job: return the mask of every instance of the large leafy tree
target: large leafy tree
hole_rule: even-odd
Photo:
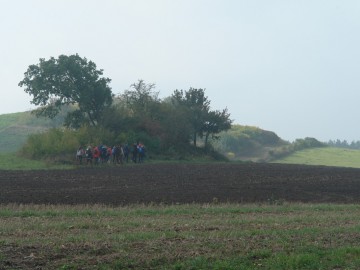
[[[217,110],[215,111],[211,111],[207,114],[207,118],[203,125],[202,130],[202,135],[204,136],[205,140],[205,147],[208,147],[208,141],[210,134],[212,139],[219,139],[219,138],[218,134],[223,131],[229,130],[231,127],[232,120],[230,118],[230,114],[227,109],[228,108],[226,108],[221,111]]]
[[[98,125],[105,109],[111,105],[113,96],[109,84],[111,80],[102,76],[103,70],[98,70],[95,63],[79,56],[80,55],[76,54],[71,56],[61,55],[56,59],[52,57],[48,60],[41,58],[39,63],[35,65],[30,65],[24,74],[24,78],[19,84],[20,87],[25,87],[24,91],[33,97],[31,103],[42,106],[35,111],[37,116],[55,117],[60,111],[63,105],[74,105],[75,109],[68,113],[64,125],[76,128],[83,124],[88,124],[94,126]]]
[[[193,143],[195,147],[197,143],[197,137],[198,135],[202,136],[202,130],[205,120],[206,122],[207,115],[210,109],[210,101],[205,94],[205,89],[199,89],[191,88],[187,91],[179,90],[175,90],[172,96],[175,105],[183,108],[188,111],[189,118],[188,120],[192,127],[192,133]]]
[[[205,148],[208,144],[208,139],[211,134],[211,138],[217,138],[216,134],[220,133],[222,131],[229,129],[231,125],[230,115],[226,108],[222,111],[210,111],[210,101],[206,95],[204,89],[199,89],[191,88],[187,91],[179,90],[175,90],[172,96],[173,102],[175,106],[181,107],[187,111],[188,120],[192,128],[193,145],[196,147],[198,135],[201,139],[205,137]]]
[[[155,84],[151,83],[147,83],[143,80],[138,80],[138,82],[132,84],[128,90],[127,90],[119,97],[125,105],[128,111],[128,114],[132,116],[136,121],[136,125],[134,128],[135,130],[140,131],[146,132],[151,135],[159,135],[162,131],[160,130],[159,121],[162,116],[161,101],[158,96],[159,92],[155,91]]]
[[[151,83],[147,84],[145,81],[140,79],[138,82],[131,84],[130,89],[127,90],[119,97],[125,101],[126,105],[132,114],[142,116],[140,117],[148,116],[152,117],[152,115],[157,108],[156,107],[160,104],[160,99],[158,98],[159,92],[155,91],[155,84]]]

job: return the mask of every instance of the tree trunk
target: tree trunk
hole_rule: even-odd
[[[96,123],[92,117],[91,113],[89,112],[87,112],[87,114],[92,125],[95,126],[96,126]]]
[[[211,133],[206,133],[205,138],[205,149],[207,149],[208,145],[208,138],[210,134]]]

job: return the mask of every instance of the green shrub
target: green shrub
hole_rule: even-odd
[[[144,131],[133,131],[123,132],[116,134],[108,129],[99,127],[88,127],[84,126],[79,129],[75,130],[64,128],[54,128],[42,133],[34,134],[30,135],[22,148],[19,152],[25,157],[33,159],[45,159],[52,162],[59,163],[68,163],[75,158],[75,154],[78,147],[81,146],[85,148],[89,146],[103,145],[112,146],[116,144],[123,144],[127,143],[130,147],[134,143],[139,143],[144,144],[147,150],[147,158],[174,159],[193,159],[204,157],[208,159],[226,161],[226,157],[216,152],[210,144],[207,149],[200,147],[193,147],[190,143],[182,148],[174,146],[163,145],[160,137],[152,136]]]
[[[293,144],[294,150],[296,151],[305,149],[309,148],[324,147],[327,145],[319,141],[314,138],[307,137],[304,139],[297,139]]]
[[[114,136],[112,132],[104,129],[91,127],[83,127],[76,131],[68,129],[58,128],[51,129],[45,132],[37,134],[33,134],[29,136],[27,141],[20,151],[25,157],[37,159],[43,158],[50,159],[57,157],[72,155],[75,155],[76,149],[80,146],[87,147],[85,146],[91,145],[106,144],[111,145],[114,140]]]
[[[21,150],[21,152],[25,157],[34,158],[42,158],[51,156],[56,155],[60,155],[64,154],[75,151],[73,150],[78,148],[79,142],[76,136],[74,136],[73,131],[68,130],[64,129],[51,129],[48,131],[43,133],[37,134],[33,134],[29,136],[27,141]]]

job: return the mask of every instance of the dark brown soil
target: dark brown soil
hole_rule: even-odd
[[[237,203],[272,202],[282,201],[295,202],[313,202],[356,203],[360,202],[360,169],[317,166],[287,165],[275,164],[235,164],[226,163],[222,164],[142,164],[114,167],[108,166],[95,168],[83,167],[73,170],[19,171],[0,171],[0,203],[45,204],[94,204],[123,205],[135,203],[163,203],[167,204],[186,203],[232,202]]]

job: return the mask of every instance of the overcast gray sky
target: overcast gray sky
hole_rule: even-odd
[[[61,54],[78,54],[96,63],[99,69],[104,69],[104,76],[112,79],[111,87],[115,94],[122,92],[139,79],[143,79],[148,83],[155,83],[161,97],[170,96],[175,89],[205,88],[213,109],[228,108],[235,123],[254,126],[275,132],[283,139],[291,141],[297,138],[312,137],[325,141],[332,139],[360,140],[360,75],[360,0],[304,0],[300,1],[282,0],[106,0],[99,1],[88,0],[1,0],[0,19],[1,38],[0,49],[1,99],[0,114],[31,110],[30,97],[18,85],[29,65],[38,63],[40,58],[57,57]]]

